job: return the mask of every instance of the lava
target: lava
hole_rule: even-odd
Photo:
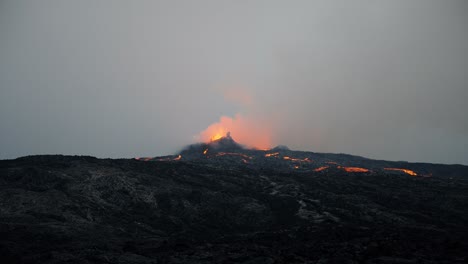
[[[210,138],[210,141],[215,141],[222,138],[223,137],[223,133],[217,132]]]
[[[314,172],[319,172],[325,170],[329,168],[329,166],[324,166],[314,169]]]
[[[417,173],[413,171],[408,169],[394,168],[384,168],[384,170],[393,171],[399,171],[403,172],[412,176],[418,176],[418,174]]]
[[[178,155],[177,157],[172,160],[176,161],[181,160],[182,156],[183,155]]]
[[[270,127],[267,123],[260,120],[255,120],[238,114],[233,118],[224,116],[220,118],[219,122],[214,123],[204,130],[199,136],[201,141],[205,142],[209,142],[217,140],[225,136],[230,131],[234,139],[241,144],[254,148],[263,150],[271,148],[271,131]]]
[[[208,149],[205,149],[203,152],[204,155],[206,155],[208,151]]]
[[[301,159],[297,158],[293,158],[288,156],[284,156],[283,159],[285,160],[289,160],[297,162],[313,162],[308,158]]]
[[[351,172],[362,173],[369,172],[369,170],[364,168],[356,167],[344,167],[338,166],[338,168],[345,170],[347,172]]]
[[[275,157],[279,155],[279,152],[274,152],[276,153],[271,153],[265,154],[265,157]]]

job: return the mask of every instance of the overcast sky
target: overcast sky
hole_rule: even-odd
[[[312,1],[208,0],[126,1],[0,0],[0,159],[36,154],[76,154],[110,157],[156,156],[175,153],[184,145],[198,140],[200,133],[223,116],[247,119],[263,132],[268,128],[271,145],[282,144],[298,150],[347,153],[381,159],[468,164],[468,1],[412,0]]]

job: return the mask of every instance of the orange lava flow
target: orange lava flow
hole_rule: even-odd
[[[325,170],[329,168],[329,166],[324,166],[314,169],[314,172],[319,172]]]
[[[208,149],[205,149],[203,152],[204,155],[206,155],[208,151]]]
[[[274,157],[279,155],[279,152],[274,152],[276,153],[271,153],[265,154],[265,157],[272,157],[273,156]]]
[[[399,171],[403,172],[412,176],[416,176],[418,175],[417,173],[413,171],[408,169],[394,168],[384,168],[384,170],[395,171]]]
[[[172,160],[176,161],[181,160],[182,156],[183,155],[178,155],[177,157]]]
[[[369,172],[369,170],[364,168],[356,167],[343,167],[339,166],[338,168],[344,169],[347,172],[353,172],[362,173]]]
[[[313,161],[309,160],[309,158],[302,159],[289,157],[290,156],[284,156],[283,159],[285,160],[289,160],[297,162],[311,162]]]
[[[219,122],[212,124],[198,135],[201,141],[208,142],[217,140],[225,136],[229,131],[233,139],[237,142],[248,147],[264,150],[267,150],[271,148],[271,132],[270,125],[267,123],[237,114],[234,118],[224,116],[220,118]]]

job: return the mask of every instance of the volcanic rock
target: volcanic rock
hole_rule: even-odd
[[[379,161],[343,154],[328,154],[277,149],[265,151],[245,149],[228,136],[217,141],[189,146],[178,155],[148,160],[124,159],[116,160],[77,156],[33,156],[0,161],[0,263],[465,263],[468,259],[468,227],[468,170],[466,166]],[[370,171],[363,173],[345,171],[344,167],[363,167]],[[417,177],[398,170],[386,171],[387,167],[415,170]],[[322,166],[328,169],[314,171]]]

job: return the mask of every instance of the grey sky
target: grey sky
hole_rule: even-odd
[[[403,0],[319,1],[305,0],[263,1],[179,0],[155,1],[81,1],[46,0],[40,1],[2,0],[0,4],[0,159],[36,154],[54,153],[94,155],[100,157],[121,157],[152,156],[174,153],[184,145],[193,142],[198,134],[223,115],[233,117],[239,112],[251,119],[271,120],[273,143],[287,145],[291,148],[321,152],[341,152],[382,159],[468,164],[468,1]],[[225,90],[241,87],[253,97],[253,106],[247,107],[224,99]]]

